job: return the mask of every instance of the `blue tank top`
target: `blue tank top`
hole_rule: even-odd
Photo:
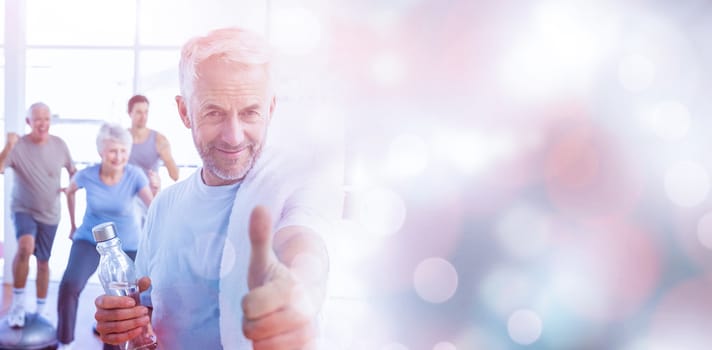
[[[141,168],[147,174],[149,170],[158,171],[160,157],[156,145],[156,136],[157,134],[155,130],[150,130],[148,138],[142,143],[134,143],[130,155],[128,162]]]

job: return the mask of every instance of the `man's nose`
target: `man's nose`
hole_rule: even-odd
[[[245,139],[244,129],[244,125],[240,119],[238,115],[231,115],[226,121],[222,127],[222,140],[231,145],[238,145],[242,143]]]

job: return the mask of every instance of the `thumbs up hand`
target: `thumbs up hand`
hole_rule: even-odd
[[[276,253],[273,247],[271,220],[266,208],[257,206],[252,212],[249,227],[251,246],[251,252],[248,270],[248,281],[249,293],[242,299],[243,318],[243,332],[248,339],[252,340],[254,350],[302,349],[314,349],[316,334],[314,319],[324,296],[326,270],[325,265],[326,257],[320,240],[315,243],[314,238],[303,232],[309,230],[298,226],[290,226],[279,231],[276,235],[289,237],[282,240]]]

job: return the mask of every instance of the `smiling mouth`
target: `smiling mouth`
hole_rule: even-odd
[[[217,150],[224,153],[232,154],[236,154],[241,152],[245,149],[232,150],[218,149]]]
[[[221,154],[221,158],[233,160],[237,160],[242,158],[242,154],[245,149],[237,150],[224,150],[218,149],[218,154]]]
[[[218,152],[235,155],[235,154],[239,154],[246,150],[250,149],[249,148],[248,146],[244,146],[237,149],[228,149],[217,147],[215,148]]]

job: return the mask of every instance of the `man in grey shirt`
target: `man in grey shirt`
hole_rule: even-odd
[[[62,191],[60,183],[61,169],[65,168],[71,177],[76,171],[67,146],[63,140],[49,133],[51,114],[48,106],[42,102],[33,104],[28,110],[26,120],[32,131],[21,137],[12,132],[8,133],[5,147],[0,153],[0,171],[10,166],[15,172],[12,196],[11,210],[18,244],[18,248],[13,260],[12,268],[13,276],[13,300],[7,319],[10,327],[23,327],[25,323],[25,310],[24,291],[29,269],[29,257],[34,254],[37,260],[37,276],[36,280],[37,298],[37,312],[42,313],[47,296],[49,279],[49,267],[48,263],[53,242],[60,218],[60,207],[59,196]],[[74,210],[74,202],[68,198],[68,208],[71,214]],[[76,227],[71,227],[72,233]]]

